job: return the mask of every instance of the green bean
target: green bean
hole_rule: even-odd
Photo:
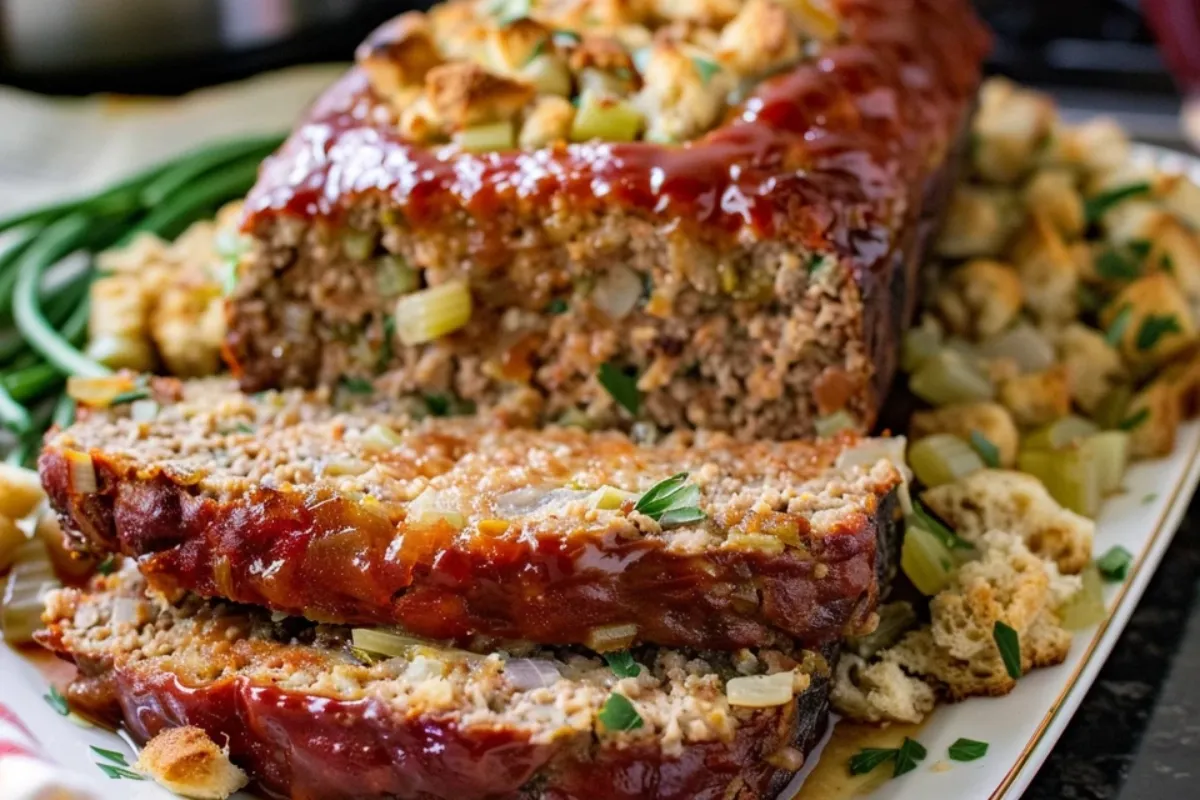
[[[11,318],[13,292],[18,276],[17,265],[20,259],[36,239],[40,231],[35,231],[27,234],[12,246],[0,254],[0,319],[6,320]]]
[[[0,420],[7,429],[19,434],[27,433],[32,425],[32,421],[28,412],[4,387],[0,385]]]
[[[36,445],[31,441],[27,439],[22,439],[19,443],[10,450],[5,459],[6,463],[12,466],[24,466],[29,460]]]
[[[83,298],[87,296],[91,283],[90,271],[82,271],[65,284],[55,290],[54,294],[47,298],[43,296],[43,303],[46,316],[51,325],[57,328],[66,321]]]
[[[64,376],[50,364],[41,363],[18,371],[6,374],[1,382],[12,399],[22,403],[26,403],[39,397],[44,396],[47,391],[62,383]]]
[[[284,137],[278,135],[248,140],[228,142],[214,147],[167,170],[158,178],[147,185],[140,196],[146,208],[155,208],[207,173],[230,163],[252,157],[258,162],[280,146]]]
[[[110,373],[108,369],[87,358],[71,344],[70,337],[57,333],[43,315],[38,302],[38,287],[46,269],[73,251],[87,234],[90,219],[82,214],[73,214],[54,223],[21,260],[20,273],[15,291],[14,313],[17,324],[30,346],[66,375],[102,376]]]
[[[128,244],[138,233],[149,232],[170,239],[177,235],[201,213],[212,210],[217,205],[244,194],[253,183],[257,175],[258,161],[248,159],[232,165],[228,168],[206,177],[187,189],[179,192],[149,214],[121,240],[120,244]]]

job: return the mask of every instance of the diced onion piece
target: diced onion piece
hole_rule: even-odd
[[[843,431],[853,431],[858,429],[858,423],[848,412],[841,410],[825,416],[817,417],[814,421],[814,428],[818,436],[822,438],[829,438]]]
[[[958,403],[979,402],[992,399],[995,391],[990,379],[974,366],[962,354],[944,348],[940,353],[927,360],[916,373],[910,377],[910,390],[919,397],[936,406]]]
[[[362,433],[359,441],[362,447],[369,452],[380,452],[395,449],[403,442],[403,437],[391,428],[380,424],[373,424]]]
[[[130,407],[131,419],[136,422],[151,422],[156,418],[160,410],[159,404],[155,401],[150,399],[144,399],[133,402]]]
[[[1022,443],[1023,448],[1033,450],[1060,450],[1074,445],[1086,438],[1096,434],[1099,430],[1095,423],[1078,416],[1070,415],[1043,427],[1030,434]]]
[[[435,340],[464,327],[469,322],[472,312],[472,302],[469,288],[464,281],[455,280],[404,296],[396,304],[395,315],[397,335],[405,345],[411,346]]]
[[[404,259],[399,256],[390,254],[380,257],[377,262],[376,277],[376,286],[381,296],[388,299],[411,293],[420,287],[420,277],[418,272],[407,264]]]
[[[585,646],[599,653],[628,649],[636,639],[638,630],[637,624],[617,624],[594,627],[587,632],[585,639]]]
[[[138,603],[133,597],[118,597],[113,602],[110,614],[111,622],[116,625],[133,624],[138,618]]]
[[[908,460],[917,479],[927,486],[932,487],[955,482],[986,467],[979,454],[965,441],[950,434],[934,434],[916,441],[909,449]]]
[[[371,257],[376,248],[376,238],[374,234],[366,231],[351,230],[344,231],[341,235],[342,249],[346,256],[355,261],[366,261]]]
[[[86,355],[98,363],[115,370],[127,369],[140,372],[152,369],[155,363],[154,351],[149,340],[131,335],[109,334],[100,334],[90,340],[85,349]]]
[[[413,653],[414,649],[428,646],[429,642],[420,638],[379,629],[361,628],[353,628],[352,633],[352,643],[353,647],[372,653],[393,657],[408,657]]]
[[[24,518],[32,513],[45,497],[37,472],[8,464],[0,463],[0,514],[13,520]]]
[[[1064,603],[1057,612],[1065,629],[1076,631],[1086,629],[1098,624],[1106,618],[1107,610],[1103,594],[1103,581],[1095,564],[1089,564],[1081,573],[1082,587]]]
[[[858,637],[848,638],[845,642],[845,648],[862,658],[869,659],[879,652],[890,647],[898,641],[902,635],[916,625],[918,617],[911,603],[902,601],[882,605],[879,609],[879,622],[874,632]]]
[[[453,140],[462,150],[470,152],[492,152],[512,149],[515,145],[514,127],[512,121],[498,121],[469,127],[454,134]]]
[[[901,368],[906,373],[913,373],[942,350],[942,333],[935,327],[928,325],[922,325],[908,330],[902,342],[901,355]]]
[[[632,141],[636,139],[643,123],[642,116],[632,104],[624,100],[594,92],[585,92],[581,99],[580,106],[574,118],[570,135],[571,140],[575,142],[584,142],[593,140],[610,141]]]
[[[842,468],[857,466],[869,467],[881,460],[889,461],[900,473],[903,480],[897,491],[902,510],[906,517],[912,514],[913,510],[909,484],[912,475],[906,460],[907,438],[902,436],[868,439],[839,453],[835,467]]]
[[[924,595],[932,597],[944,589],[949,583],[954,570],[954,560],[952,554],[939,537],[910,521],[906,526],[901,555],[901,568],[912,584]]]
[[[409,504],[406,518],[412,523],[423,526],[430,526],[443,521],[455,530],[462,530],[466,524],[466,517],[460,509],[458,495],[448,492],[440,492],[428,487]]]
[[[545,659],[532,659],[522,658],[507,661],[504,666],[504,672],[506,680],[517,689],[525,691],[552,686],[562,677],[555,662]]]
[[[625,502],[634,500],[639,496],[634,493],[624,491],[611,486],[605,485],[594,491],[588,498],[588,503],[591,508],[602,510],[619,510]]]
[[[8,577],[0,603],[0,628],[8,645],[14,646],[31,642],[34,633],[41,627],[41,616],[45,607],[44,600],[47,593],[59,586],[42,542],[30,540],[24,543],[17,552],[16,563]]]
[[[94,408],[108,408],[115,399],[121,395],[136,390],[136,384],[132,378],[125,376],[96,377],[90,378],[73,376],[67,379],[67,394],[73,399],[86,406]]]
[[[0,516],[0,574],[6,572],[13,566],[20,548],[28,539],[12,519],[5,516]]]
[[[324,467],[324,474],[331,477],[352,476],[362,475],[371,469],[371,464],[360,459],[347,457],[331,458]]]
[[[730,679],[726,685],[726,696],[731,706],[755,708],[775,707],[791,702],[794,692],[794,672],[788,671],[767,675],[747,676]]]
[[[1051,368],[1055,362],[1055,351],[1053,346],[1044,335],[1028,323],[1022,323],[979,345],[978,352],[987,359],[1010,359],[1015,362],[1021,371],[1026,373],[1039,372]]]
[[[77,451],[68,451],[67,456],[69,471],[69,485],[72,492],[76,494],[95,494],[98,490],[98,483],[93,461],[89,454]]]
[[[638,274],[624,265],[615,265],[597,279],[590,298],[592,303],[607,316],[614,320],[623,319],[635,308],[643,292],[643,283]]]
[[[1130,436],[1128,432],[1116,430],[1097,433],[1083,440],[1080,446],[1091,459],[1095,461],[1099,475],[1100,491],[1105,497],[1119,491],[1128,465],[1129,455]]]
[[[1070,448],[1062,450],[1022,450],[1018,457],[1018,469],[1039,479],[1056,501],[1065,507],[1084,516],[1093,517],[1099,509],[1102,498],[1100,469],[1094,458],[1082,448]]]

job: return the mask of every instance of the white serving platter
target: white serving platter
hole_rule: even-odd
[[[1026,675],[1011,694],[1002,698],[980,698],[938,709],[916,735],[929,754],[916,770],[895,780],[871,780],[875,787],[864,795],[860,785],[854,796],[880,800],[926,800],[944,797],[959,800],[1014,800],[1021,795],[1067,725],[1111,651],[1181,521],[1200,480],[1200,421],[1182,426],[1174,452],[1167,458],[1135,464],[1126,477],[1124,492],[1106,502],[1097,524],[1096,554],[1120,544],[1136,556],[1125,583],[1107,586],[1108,618],[1093,629],[1077,634],[1065,664]],[[132,764],[132,748],[114,733],[80,726],[58,713],[45,698],[49,690],[45,658],[34,662],[0,643],[0,739],[3,735],[6,708],[29,730],[43,758],[77,775],[98,799],[169,798],[173,796],[148,782],[106,777],[100,765],[111,763],[92,751],[93,747],[122,752]],[[1200,183],[1200,161],[1171,151],[1139,146],[1136,158],[1158,164],[1168,171],[1187,172]],[[949,745],[962,736],[990,743],[986,757],[971,763],[950,762],[945,754]],[[799,778],[783,797],[800,790],[800,800],[839,800],[847,794],[801,787]],[[827,772],[844,769],[844,754],[827,752],[809,764]],[[0,798],[8,797],[0,785]]]

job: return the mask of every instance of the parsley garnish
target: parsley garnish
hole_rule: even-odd
[[[957,549],[970,550],[974,549],[973,545],[955,534],[948,526],[929,512],[925,507],[922,502],[914,498],[912,518],[918,526],[932,533],[942,541],[943,545],[950,549]]]
[[[693,57],[692,62],[703,83],[707,85],[715,74],[720,71],[720,67],[716,62],[700,57]]]
[[[354,394],[371,394],[373,391],[373,386],[371,382],[363,378],[355,377],[347,377],[342,379],[341,383],[341,387],[347,391]]]
[[[121,753],[114,751],[101,748],[94,746],[90,746],[92,752],[108,761],[127,768],[128,764],[125,756]]]
[[[1000,467],[1000,457],[998,447],[977,430],[970,431],[970,444],[975,449],[982,459],[987,467],[995,469]]]
[[[1174,274],[1175,265],[1172,257],[1168,252],[1163,252],[1160,257],[1160,267],[1166,272],[1170,274]]]
[[[631,702],[625,697],[618,693],[613,693],[608,698],[598,715],[599,721],[603,723],[607,730],[616,732],[636,730],[644,726],[644,722]]]
[[[110,554],[104,559],[103,559],[97,567],[97,572],[104,576],[108,576],[112,574],[115,569],[116,561],[116,557],[114,554]]]
[[[949,747],[949,756],[953,761],[967,762],[976,760],[986,755],[988,748],[988,743],[964,738],[960,738]]]
[[[640,497],[635,505],[634,510],[656,520],[664,528],[671,526],[698,522],[706,518],[705,512],[699,508],[700,490],[698,485],[687,483],[687,473],[679,473],[656,484]]]
[[[1150,415],[1150,408],[1143,408],[1130,416],[1122,420],[1118,425],[1119,429],[1125,431],[1132,431],[1136,429],[1146,422]]]
[[[1133,560],[1132,554],[1122,546],[1117,545],[1109,549],[1096,561],[1096,565],[1102,576],[1110,582],[1119,582],[1125,580]]]
[[[391,361],[394,353],[394,347],[393,342],[395,337],[396,327],[396,322],[394,316],[388,315],[383,320],[383,339],[377,364],[377,369],[382,372]]]
[[[637,377],[621,369],[609,362],[601,363],[598,373],[598,380],[615,401],[633,415],[637,416],[640,406],[641,396],[637,386]]]
[[[1153,503],[1158,497],[1158,493],[1149,493],[1144,495],[1142,499],[1142,504],[1147,505]]]
[[[1012,679],[1016,680],[1022,677],[1022,672],[1019,637],[1017,633],[1013,628],[998,619],[994,624],[993,631],[993,639],[998,649],[1008,675]]]
[[[123,779],[141,781],[145,780],[144,776],[129,769],[109,764],[105,764],[97,763],[97,765],[109,779]]]
[[[1127,247],[1131,253],[1135,255],[1140,260],[1144,260],[1149,254],[1153,248],[1152,244],[1149,240],[1143,239],[1136,239],[1128,242]]]
[[[546,314],[559,315],[566,313],[569,309],[567,301],[562,298],[555,298],[548,303],[544,310]]]
[[[1126,331],[1132,319],[1133,310],[1131,306],[1127,304],[1121,308],[1110,324],[1105,334],[1106,341],[1113,347],[1118,347],[1123,339]]]
[[[1121,281],[1137,279],[1141,273],[1138,263],[1121,252],[1113,248],[1102,252],[1097,257],[1095,266],[1098,275],[1107,280]]]
[[[427,410],[432,416],[439,417],[443,417],[449,414],[451,406],[451,400],[444,395],[430,394],[423,397]]]
[[[1151,314],[1142,321],[1138,331],[1135,343],[1138,350],[1143,351],[1149,350],[1155,346],[1163,336],[1169,333],[1178,333],[1183,332],[1174,314]]]
[[[149,392],[144,389],[136,389],[118,393],[110,402],[110,406],[116,406],[133,403],[133,402],[149,398],[150,396]]]
[[[235,425],[235,431],[244,434],[251,434],[255,433],[255,427],[245,422],[240,422]]]
[[[70,712],[69,706],[66,699],[56,687],[51,686],[48,693],[42,697],[48,705],[57,713],[61,716],[67,716]]]
[[[1085,201],[1085,218],[1089,224],[1097,222],[1109,210],[1128,199],[1149,193],[1152,187],[1146,182],[1139,182],[1116,188],[1103,192]]]
[[[1095,288],[1086,284],[1080,284],[1077,289],[1077,301],[1081,310],[1086,313],[1095,313],[1103,306],[1103,298]]]
[[[809,275],[812,276],[825,265],[826,261],[825,256],[816,254],[810,254],[806,267]]]
[[[617,676],[623,678],[628,678],[637,677],[641,671],[641,667],[633,659],[632,654],[628,651],[620,651],[618,652],[608,653],[603,656],[608,665]]]
[[[534,47],[526,61],[526,65],[531,63],[546,52],[548,40],[542,39]]]
[[[922,761],[927,755],[927,749],[918,742],[906,737],[899,748],[865,748],[850,759],[849,768],[852,775],[860,775],[869,773],[879,766],[890,761],[894,763],[893,777],[898,777],[916,768],[918,762]]]

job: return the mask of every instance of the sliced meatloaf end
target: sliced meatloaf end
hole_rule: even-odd
[[[73,427],[49,435],[39,464],[43,483],[68,532],[83,548],[130,555],[157,589],[234,600],[320,621],[354,624],[397,624],[419,635],[466,644],[510,639],[595,646],[613,629],[624,630],[618,648],[633,641],[701,649],[730,649],[792,642],[818,646],[870,628],[895,539],[895,492],[902,477],[887,459],[864,466],[835,467],[839,454],[860,444],[853,436],[821,441],[744,443],[723,434],[678,434],[651,445],[638,445],[619,432],[514,428],[484,417],[413,420],[363,397],[339,409],[325,394],[291,390],[251,396],[212,384],[165,383],[182,393],[176,401],[160,391],[150,416],[128,404],[86,413]],[[654,486],[678,489],[667,501],[652,503]]]
[[[581,418],[606,426],[642,419],[664,427],[720,429],[748,439],[813,436],[816,420],[835,415],[864,431],[872,426],[895,369],[898,346],[917,293],[914,269],[945,203],[942,191],[978,80],[987,41],[966,0],[832,0],[826,3],[612,3],[595,0],[526,5],[516,22],[489,0],[453,0],[422,15],[406,14],[366,42],[354,69],[319,101],[278,154],[268,160],[247,202],[246,231],[252,240],[230,301],[226,353],[247,390],[375,378],[391,392],[435,392],[490,406],[517,389],[536,392],[544,421]],[[612,392],[613,375],[638,389]]]
[[[135,570],[97,579],[89,590],[65,589],[49,595],[41,643],[80,668],[67,696],[74,708],[94,718],[123,725],[142,742],[169,728],[194,725],[228,746],[231,760],[272,796],[333,799],[480,800],[762,800],[775,797],[819,738],[826,721],[831,651],[763,650],[734,655],[643,649],[632,653],[640,674],[622,679],[600,659],[561,650],[528,649],[519,653],[482,655],[414,642],[402,656],[375,658],[353,648],[348,629],[287,619],[274,622],[268,612],[190,597],[172,605],[146,594]],[[736,680],[756,675],[756,707],[733,705],[748,699]]]

